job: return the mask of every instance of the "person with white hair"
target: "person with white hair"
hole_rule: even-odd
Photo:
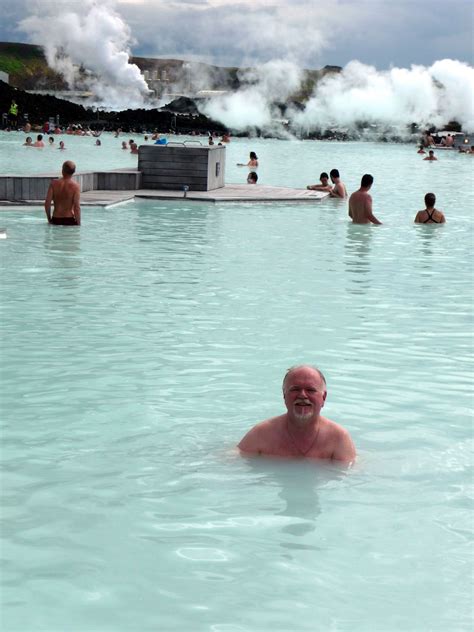
[[[320,414],[325,402],[327,394],[326,379],[319,369],[308,365],[301,365],[290,368],[284,378],[282,387],[287,413],[260,422],[247,433],[237,446],[242,453],[286,457],[303,457],[339,461],[348,463],[354,461],[357,453],[349,433],[343,427]]]

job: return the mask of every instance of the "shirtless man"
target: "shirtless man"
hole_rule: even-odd
[[[356,453],[354,445],[348,432],[338,424],[320,415],[327,395],[326,381],[322,373],[314,367],[303,365],[290,368],[287,372],[283,381],[283,395],[287,412],[279,416],[262,421],[251,429],[240,442],[238,447],[242,453],[289,457],[306,457],[316,459],[330,459],[349,463],[355,460]]]
[[[360,189],[352,194],[349,199],[349,216],[355,224],[366,224],[370,222],[378,225],[383,224],[372,214],[372,198],[368,192],[372,186],[373,180],[373,176],[369,174],[364,174],[361,180],[361,185]]]
[[[340,179],[340,175],[338,169],[332,169],[330,172],[330,177],[332,182],[334,186],[330,191],[330,197],[343,198],[347,198],[347,192],[346,188],[344,184]]]
[[[414,221],[415,223],[424,224],[433,224],[431,223],[439,224],[447,222],[443,212],[435,208],[434,206],[436,202],[436,197],[434,193],[427,193],[424,197],[426,209],[418,211]]]
[[[42,148],[45,146],[43,140],[43,136],[42,134],[38,134],[37,137],[37,139],[33,145],[33,147],[38,147]]]
[[[324,191],[329,192],[331,191],[333,187],[329,184],[329,177],[327,173],[323,171],[320,175],[320,180],[321,184],[308,185],[306,188],[309,190]]]
[[[437,159],[434,154],[434,152],[433,150],[429,150],[429,155],[422,160],[429,161],[436,161]]]
[[[68,160],[63,163],[62,170],[62,178],[56,179],[52,181],[49,187],[45,201],[45,211],[49,223],[57,225],[80,225],[81,221],[80,200],[80,189],[79,184],[72,179],[76,167],[74,163]],[[52,217],[51,215],[51,204],[54,203],[54,209]]]

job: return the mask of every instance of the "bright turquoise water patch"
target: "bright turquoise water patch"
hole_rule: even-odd
[[[472,524],[470,512],[472,473],[472,190],[460,190],[470,179],[468,157],[450,155],[434,166],[412,161],[413,147],[345,145],[355,163],[352,170],[340,144],[321,167],[340,166],[352,183],[366,161],[375,172],[374,207],[384,227],[358,227],[347,224],[345,203],[329,201],[317,206],[172,204],[140,201],[110,209],[84,209],[81,228],[48,227],[41,210],[0,212],[0,225],[9,236],[1,242],[3,541],[2,630],[121,632],[139,630],[237,632],[353,630],[469,630],[471,625]],[[327,415],[349,428],[360,454],[356,466],[347,472],[335,465],[239,458],[231,449],[255,422],[282,411],[281,380],[286,368],[296,362],[316,362],[328,377]],[[412,221],[424,193],[432,188],[440,197],[449,222],[443,227],[414,227]],[[283,162],[307,144],[278,143],[261,141],[265,166],[273,155],[275,173],[291,173],[291,184],[305,177]],[[320,171],[319,163],[300,167]]]

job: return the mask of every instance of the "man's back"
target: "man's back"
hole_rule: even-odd
[[[54,205],[54,209],[53,216],[58,217],[70,217],[74,215],[74,210],[76,199],[79,193],[79,185],[71,179],[62,178],[51,182],[52,191],[52,198]]]
[[[349,199],[349,214],[354,223],[363,224],[369,223],[369,219],[368,214],[371,213],[372,198],[367,192],[359,190],[353,193],[352,193]]]
[[[81,221],[80,212],[80,189],[79,184],[72,179],[75,169],[75,164],[70,161],[66,161],[63,165],[62,174],[62,178],[52,181],[48,189],[45,204],[45,210],[49,223],[63,223],[80,225]],[[51,218],[51,205],[54,204],[53,216]],[[67,220],[65,223],[61,220]]]

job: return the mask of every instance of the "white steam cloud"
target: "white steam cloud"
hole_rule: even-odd
[[[83,0],[80,10],[64,10],[64,5],[56,4],[41,4],[39,14],[28,17],[19,23],[19,28],[29,34],[30,40],[43,46],[48,65],[63,76],[70,88],[85,87],[89,89],[110,108],[139,107],[143,106],[144,96],[148,94],[148,87],[137,66],[129,63],[129,50],[131,42],[131,34],[128,26],[114,10],[112,2],[102,0],[100,4],[94,0]]]
[[[289,61],[280,60],[268,62],[257,68],[243,72],[238,77],[244,86],[237,92],[213,99],[200,108],[205,115],[221,122],[228,127],[234,129],[244,129],[253,127],[268,128],[279,115],[275,110],[274,103],[287,101],[288,97],[299,89],[302,78],[302,72],[296,65]]]
[[[452,120],[459,122],[466,131],[474,131],[474,69],[467,64],[454,60],[445,59],[434,63],[431,67],[413,66],[409,69],[393,68],[388,71],[378,71],[372,66],[352,60],[340,73],[328,74],[319,81],[303,110],[289,110],[287,115],[291,120],[291,128],[298,132],[309,132],[316,129],[325,130],[340,127],[354,130],[360,122],[395,128],[400,135],[407,134],[407,127],[413,123],[423,126],[431,125],[442,126]],[[279,115],[272,104],[278,101],[284,101],[299,89],[303,75],[295,65],[289,62],[277,61],[263,65],[251,75],[244,78],[247,84],[238,91],[214,100],[200,108],[204,113],[234,130],[244,130],[251,127],[272,128]]]
[[[434,63],[431,67],[413,66],[409,69],[397,68],[382,72],[356,61],[352,61],[337,75],[326,76],[316,87],[314,95],[309,99],[303,112],[295,113],[293,120],[295,124],[308,129],[320,128],[327,129],[336,126],[352,127],[359,121],[402,128],[412,123],[441,126],[455,119],[468,131],[474,131],[474,68],[455,60],[446,59]]]

